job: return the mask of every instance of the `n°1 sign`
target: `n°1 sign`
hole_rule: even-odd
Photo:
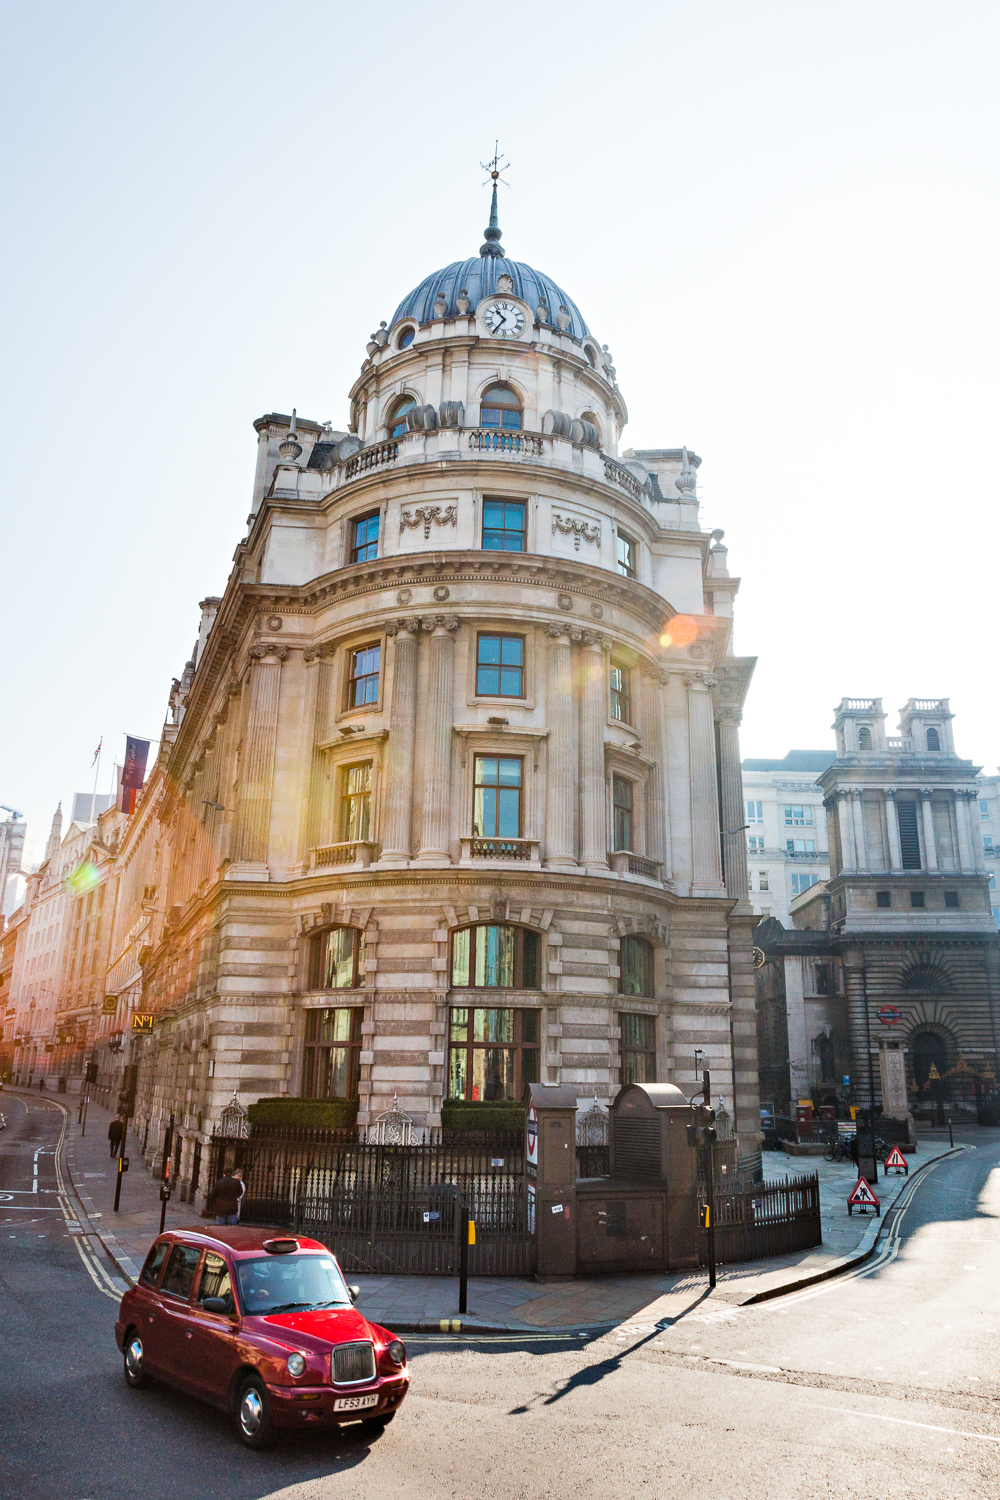
[[[132,1030],[133,1034],[151,1034],[154,1029],[154,1014],[135,1012],[132,1018]]]
[[[898,1008],[890,1004],[886,1004],[881,1007],[877,1013],[877,1018],[882,1025],[889,1026],[895,1026],[901,1019],[901,1014]]]

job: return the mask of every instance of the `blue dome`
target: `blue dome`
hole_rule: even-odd
[[[555,319],[561,307],[565,307],[571,318],[569,333],[581,341],[590,332],[577,306],[567,294],[547,276],[522,263],[492,253],[478,255],[450,265],[428,276],[399,304],[389,326],[394,327],[402,318],[411,317],[423,324],[434,319],[433,305],[440,292],[448,302],[446,316],[457,315],[456,298],[464,287],[474,310],[482,299],[497,292],[497,279],[506,273],[513,281],[513,294],[527,303],[533,311],[543,295],[549,307],[549,322],[555,327]]]

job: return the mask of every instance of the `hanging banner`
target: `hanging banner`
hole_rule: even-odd
[[[147,759],[151,741],[128,735],[126,739],[125,762],[118,775],[118,792],[117,805],[120,812],[130,814],[134,811],[137,794],[144,784]]]

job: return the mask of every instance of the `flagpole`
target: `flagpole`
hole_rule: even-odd
[[[97,822],[96,807],[96,801],[101,755],[103,743],[103,734],[100,739],[95,761],[96,766],[93,791],[92,795],[91,822]]]

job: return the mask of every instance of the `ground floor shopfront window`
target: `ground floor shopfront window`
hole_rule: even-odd
[[[459,1007],[451,1010],[448,1073],[448,1098],[482,1102],[520,1101],[526,1085],[539,1080],[540,1014],[538,1010],[498,1008]]]

